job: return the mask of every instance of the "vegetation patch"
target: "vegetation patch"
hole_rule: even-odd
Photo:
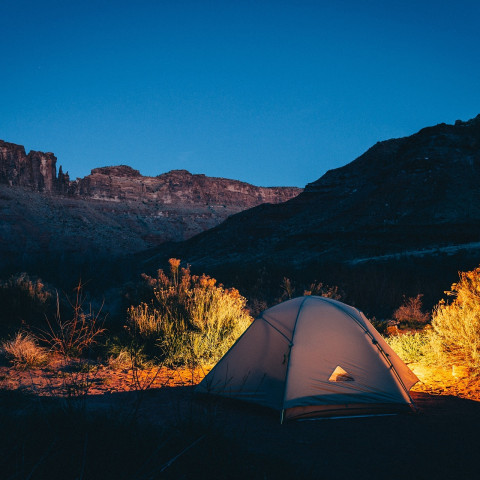
[[[394,335],[385,338],[386,341],[405,363],[426,362],[431,362],[434,358],[435,354],[432,350],[430,330],[423,332],[407,332],[402,334]]]
[[[47,352],[43,348],[39,346],[36,339],[30,334],[23,332],[19,332],[10,340],[3,341],[1,345],[5,356],[16,368],[23,369],[42,366],[46,364],[48,360]]]
[[[198,364],[214,363],[223,356],[253,320],[246,309],[246,299],[234,288],[226,289],[213,278],[206,275],[192,275],[189,268],[180,268],[180,260],[170,259],[170,271],[168,276],[163,270],[159,270],[155,279],[144,274],[144,278],[151,290],[151,299],[128,309],[128,332],[137,345],[142,345],[143,351],[148,357],[174,365],[191,363]]]
[[[480,372],[480,267],[470,271],[460,273],[458,282],[453,284],[447,295],[454,298],[452,302],[441,301],[434,310],[432,322],[433,332],[433,341],[445,363],[453,364],[459,363],[464,365],[476,372]]]

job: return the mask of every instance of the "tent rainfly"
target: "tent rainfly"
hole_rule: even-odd
[[[269,407],[281,412],[281,421],[316,416],[330,416],[376,414],[415,408],[408,391],[419,380],[388,345],[362,313],[356,309],[343,303],[328,298],[313,296],[305,296],[292,299],[265,310],[251,325],[197,387],[196,391],[247,401]]]

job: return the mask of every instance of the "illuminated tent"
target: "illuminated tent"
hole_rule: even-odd
[[[280,411],[282,420],[324,415],[332,416],[341,415],[375,414],[413,408],[413,402],[408,392],[418,379],[388,345],[361,312],[350,306],[328,298],[313,296],[304,296],[287,301],[264,311],[252,324],[197,387],[197,392],[213,394],[263,405]]]

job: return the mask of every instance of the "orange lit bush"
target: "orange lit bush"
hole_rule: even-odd
[[[430,314],[422,311],[422,294],[419,294],[415,297],[411,297],[407,298],[404,296],[402,305],[396,309],[392,317],[402,326],[421,327],[428,323],[430,319]]]
[[[459,273],[459,281],[451,286],[451,290],[445,293],[455,298],[449,303],[442,300],[435,309],[433,314],[432,323],[435,343],[446,361],[450,363],[459,362],[475,370],[480,370],[480,267],[471,271]]]
[[[172,364],[201,363],[211,363],[217,361],[230,347],[252,321],[246,309],[246,299],[235,289],[226,289],[214,279],[204,274],[200,276],[192,275],[189,267],[180,268],[180,259],[169,259],[170,271],[168,275],[162,270],[158,270],[156,278],[145,275],[143,276],[153,292],[153,297],[150,302],[143,302],[139,305],[130,307],[128,325],[132,335],[140,338],[149,354]]]

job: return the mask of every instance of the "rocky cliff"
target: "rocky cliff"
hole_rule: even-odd
[[[302,190],[294,187],[259,187],[239,181],[222,178],[208,177],[201,174],[192,174],[186,170],[173,170],[155,177],[142,176],[138,171],[126,166],[121,166],[97,168],[92,170],[91,174],[73,183],[71,188],[76,194],[98,200],[117,201],[139,201],[164,205],[197,205],[237,209],[242,210],[264,203],[280,203],[297,195]]]
[[[0,184],[25,187],[33,191],[67,195],[71,197],[78,197],[109,201],[139,201],[165,205],[202,205],[231,207],[238,211],[264,203],[281,203],[299,194],[303,190],[295,187],[259,187],[240,181],[206,176],[202,174],[195,175],[185,170],[174,170],[154,177],[142,176],[139,171],[124,165],[96,168],[86,177],[70,181],[68,173],[64,173],[60,165],[58,178],[56,172],[56,160],[55,154],[32,151],[27,155],[23,146],[5,142],[0,139]]]
[[[35,191],[44,192],[54,192],[62,190],[62,183],[69,180],[63,176],[58,179],[56,175],[56,158],[54,154],[50,152],[46,153],[35,151],[31,151],[27,155],[23,146],[5,142],[0,139],[0,182],[12,186],[20,186],[29,188]]]
[[[184,240],[217,225],[233,214],[266,202],[277,203],[285,201],[300,193],[302,189],[286,187],[261,188],[239,181],[192,174],[185,170],[176,170],[154,177],[145,177],[129,166],[119,166],[96,168],[86,177],[72,181],[62,168],[56,173],[56,157],[51,153],[31,152],[27,155],[23,146],[0,141],[0,260],[0,269],[7,263],[13,270],[28,269],[31,258],[49,263],[53,257],[61,259],[66,255],[81,261],[87,257],[106,256],[116,257],[151,248],[164,242]]]

